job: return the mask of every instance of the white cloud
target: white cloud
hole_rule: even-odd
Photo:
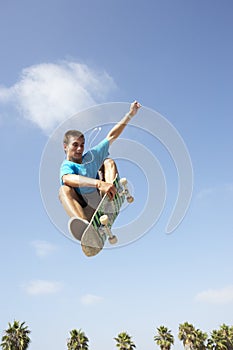
[[[54,294],[60,291],[62,287],[61,283],[56,281],[40,280],[34,280],[29,282],[23,287],[27,294],[32,295],[39,295]]]
[[[197,301],[211,303],[221,304],[228,303],[232,303],[233,301],[233,286],[229,286],[219,289],[211,289],[198,293],[195,298]]]
[[[46,241],[34,241],[31,243],[33,247],[34,247],[36,251],[36,255],[40,257],[44,257],[48,255],[57,249],[58,248],[54,245]]]
[[[0,86],[0,101],[5,102],[7,102],[11,97],[11,89],[5,88],[4,86]]]
[[[89,294],[87,294],[81,297],[81,303],[84,305],[94,305],[99,303],[103,301],[103,298],[95,295]]]
[[[199,199],[206,199],[213,197],[214,195],[225,194],[232,195],[233,191],[233,183],[227,183],[225,184],[219,185],[215,187],[211,187],[203,189],[197,194],[196,198]]]
[[[214,188],[208,188],[201,190],[197,195],[197,199],[202,199],[206,197],[210,196],[215,193],[216,189]]]
[[[113,79],[105,72],[98,72],[91,69],[86,65],[75,62],[63,61],[57,64],[53,63],[44,63],[28,67],[23,70],[17,83],[9,88],[0,85],[0,103],[9,103],[15,105],[23,117],[33,122],[43,130],[47,132],[51,130],[61,122],[82,110],[105,100],[110,90],[115,87]]]

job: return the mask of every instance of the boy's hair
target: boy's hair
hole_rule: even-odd
[[[82,132],[77,130],[68,130],[64,135],[63,142],[64,144],[68,144],[70,139],[70,137],[75,137],[80,138],[81,136],[84,140],[84,136]]]

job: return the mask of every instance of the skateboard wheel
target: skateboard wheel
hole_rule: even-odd
[[[110,244],[116,244],[117,242],[118,241],[116,236],[115,235],[113,236],[108,238]]]
[[[100,218],[100,223],[105,226],[108,224],[108,216],[106,215],[102,215]]]
[[[134,201],[134,197],[131,196],[127,197],[127,199],[128,203],[132,203]]]
[[[123,186],[125,186],[127,183],[127,179],[125,178],[121,178],[120,180],[120,184]]]
[[[132,196],[128,196],[130,197],[127,197],[127,202],[129,203],[133,203],[134,199]]]

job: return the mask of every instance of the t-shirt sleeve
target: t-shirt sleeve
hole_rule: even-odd
[[[95,157],[96,155],[98,159],[98,163],[101,165],[104,160],[108,157],[109,153],[109,142],[105,137],[105,139],[98,144],[98,145],[93,148],[94,153],[95,151]]]
[[[71,174],[75,174],[75,172],[73,168],[71,163],[64,161],[61,166],[60,171],[60,181],[62,185],[63,183],[62,178],[64,175]]]

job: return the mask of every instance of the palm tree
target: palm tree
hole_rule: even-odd
[[[203,350],[207,349],[205,343],[208,337],[207,333],[202,332],[201,330],[197,329],[191,324],[190,324],[186,322],[184,324],[180,324],[179,327],[179,332],[178,336],[181,341],[182,341],[185,348],[185,349],[190,350]]]
[[[70,331],[70,337],[67,342],[67,344],[68,350],[88,350],[88,345],[89,339],[88,339],[83,331],[74,329],[75,330]]]
[[[208,339],[207,348],[211,350],[233,350],[233,326],[231,326],[231,327],[224,324],[222,325],[221,325],[219,330],[213,330],[211,333],[211,337]]]
[[[224,340],[223,340],[221,335],[219,331],[218,330],[214,330],[211,332],[211,336],[208,340],[207,344],[207,348],[211,350],[227,350],[226,344]]]
[[[159,334],[154,337],[154,340],[159,347],[160,345],[160,349],[163,350],[170,350],[172,344],[174,344],[174,339],[173,335],[172,335],[170,330],[168,330],[168,328],[164,326],[159,326],[161,327],[157,328],[158,333]]]
[[[5,334],[3,335],[2,340],[1,346],[3,350],[26,350],[28,347],[30,342],[30,338],[29,337],[30,331],[26,325],[25,327],[25,322],[20,323],[19,321],[14,321],[14,324],[8,323],[8,327],[9,326],[7,330],[5,330]]]
[[[193,350],[193,348],[195,340],[195,329],[193,325],[188,323],[188,322],[183,323],[185,324],[181,324],[180,323],[179,328],[178,338],[182,341],[185,348],[185,349],[189,350]]]
[[[202,330],[197,329],[195,332],[195,345],[194,349],[201,350],[205,350],[206,348],[206,347],[205,343],[208,337],[207,333],[200,331]]]
[[[225,324],[222,324],[220,327],[220,332],[223,339],[225,339],[227,348],[229,350],[233,350],[233,326],[231,326],[231,327]]]
[[[137,347],[135,345],[132,341],[131,338],[126,332],[123,332],[119,334],[118,335],[114,340],[116,340],[117,344],[116,345],[119,349],[120,350],[132,350]]]

